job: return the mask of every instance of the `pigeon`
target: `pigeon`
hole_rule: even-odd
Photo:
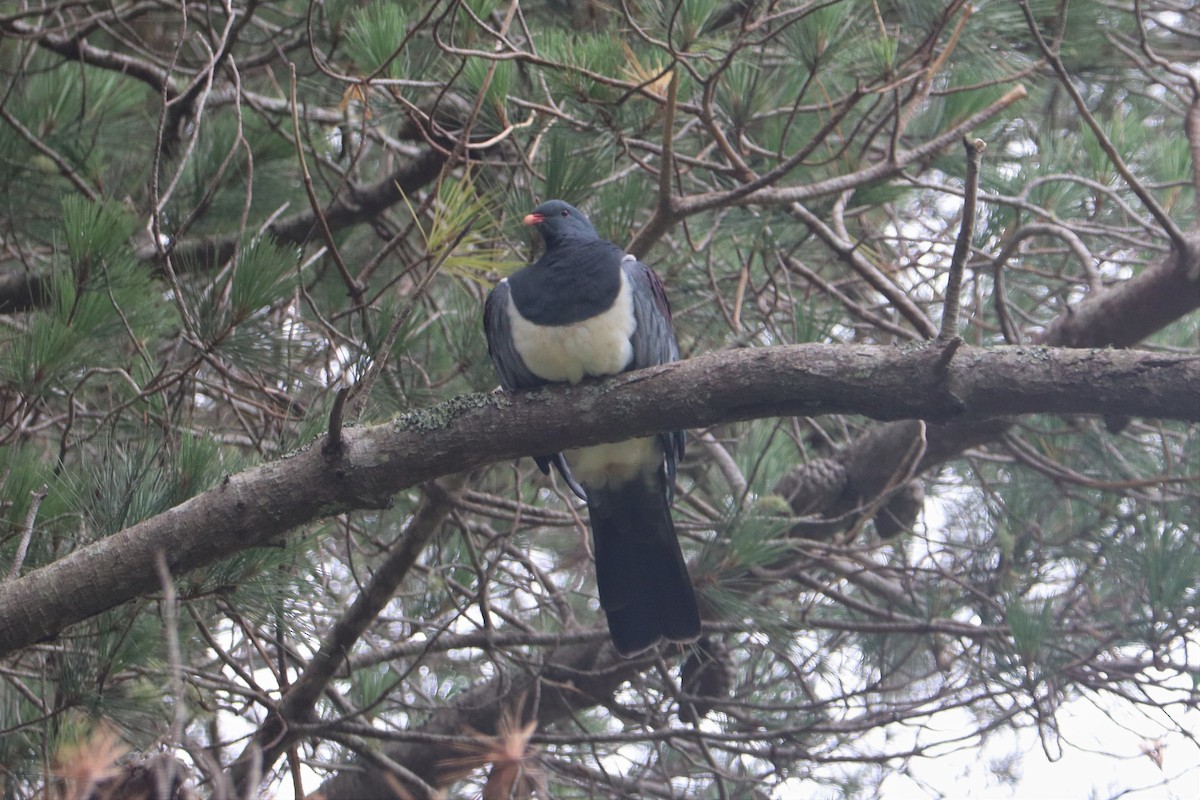
[[[504,390],[511,392],[554,384],[570,384],[679,360],[679,353],[664,285],[651,268],[600,236],[585,215],[563,200],[550,200],[538,206],[522,220],[537,230],[546,245],[540,259],[502,280],[489,294],[484,309],[484,327],[490,355]],[[685,437],[678,431],[576,449],[534,459],[545,474],[553,464],[575,494],[587,502],[592,533],[599,598],[615,648],[625,657],[642,653],[664,639],[684,643],[694,641],[702,632],[697,602],[671,516],[677,461],[683,458]]]

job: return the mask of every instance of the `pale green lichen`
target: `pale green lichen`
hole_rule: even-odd
[[[401,415],[394,420],[396,430],[420,432],[425,432],[444,429],[464,413],[489,406],[504,408],[511,405],[511,397],[500,393],[484,394],[477,393],[457,396],[429,408],[412,410]]]

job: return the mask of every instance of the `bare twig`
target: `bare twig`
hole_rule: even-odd
[[[755,203],[766,205],[781,206],[836,194],[876,183],[898,174],[908,167],[921,162],[939,152],[973,128],[994,117],[1016,102],[1028,96],[1024,85],[1018,85],[993,102],[937,136],[914,148],[898,152],[893,159],[878,162],[857,171],[793,187],[764,187],[744,196],[740,205]],[[727,192],[713,192],[688,196],[677,201],[676,210],[680,215],[688,215],[727,204]]]
[[[1102,279],[1095,265],[1095,259],[1085,243],[1075,232],[1065,226],[1051,223],[1032,223],[1022,227],[1010,236],[993,261],[993,270],[999,272],[1016,251],[1018,247],[1025,239],[1035,236],[1052,236],[1061,239],[1076,257],[1086,278],[1089,290],[1094,293],[1100,291],[1103,287]]]
[[[356,282],[341,256],[320,202],[316,195],[312,177],[309,171],[303,148],[303,139],[300,128],[297,95],[297,77],[295,64],[290,63],[290,94],[292,106],[292,120],[296,153],[301,170],[302,182],[312,210],[330,255],[347,287],[347,290],[355,306],[361,302],[364,288]]]
[[[373,357],[371,364],[363,378],[352,388],[349,399],[355,402],[359,413],[363,409],[373,386],[388,362],[392,348],[401,330],[406,323],[419,300],[435,277],[439,274],[441,267],[471,230],[476,217],[472,217],[462,227],[455,237],[431,265],[409,293],[405,304],[395,314],[389,329]]]
[[[422,503],[393,550],[376,569],[373,577],[352,605],[324,636],[319,650],[245,749],[232,768],[234,780],[242,796],[253,794],[258,775],[276,761],[296,739],[296,734],[290,730],[290,723],[308,720],[317,701],[345,662],[353,645],[390,600],[429,540],[450,512],[455,494],[463,485],[465,478],[455,477],[425,484]]]
[[[178,603],[176,591],[165,551],[158,549],[155,556],[155,565],[162,591],[161,606],[172,699],[172,715],[168,738],[168,745],[177,746],[181,743],[185,721],[185,712],[188,707],[184,691],[182,659],[178,628]],[[174,784],[178,765],[175,759],[166,759],[162,769],[156,771],[155,777],[158,790],[158,797],[166,797],[170,795],[168,788]]]
[[[18,133],[28,144],[53,162],[60,172],[79,192],[92,201],[99,199],[99,195],[68,161],[64,156],[48,145],[39,137],[22,124],[20,120],[9,113],[4,107],[0,105],[0,117]]]
[[[334,459],[340,456],[342,448],[342,435],[343,413],[346,400],[351,391],[351,387],[341,387],[336,394],[329,418],[326,440],[322,446],[322,452],[327,458]]]
[[[921,308],[887,275],[864,256],[857,244],[840,235],[816,214],[801,203],[797,202],[790,205],[789,212],[802,222],[845,263],[873,288],[885,297],[896,311],[909,322],[918,333],[926,339],[933,338],[938,330]]]
[[[670,218],[673,212],[673,203],[672,192],[674,168],[674,128],[678,97],[679,74],[677,69],[672,69],[667,89],[667,96],[663,114],[663,127],[662,152],[660,162],[656,216]]]
[[[1006,343],[1010,345],[1019,345],[1022,341],[1022,335],[1020,330],[1013,321],[1008,305],[1006,283],[1003,262],[997,259],[993,263],[993,288],[992,293],[994,305],[1001,332]]]
[[[32,539],[35,520],[41,504],[48,493],[48,486],[44,482],[39,489],[31,492],[31,503],[22,527],[21,534],[14,560],[5,579],[7,581],[15,580],[19,576]]]
[[[974,232],[981,156],[987,144],[983,141],[964,136],[962,141],[966,151],[967,163],[961,225],[952,256],[946,288],[941,325],[937,340],[944,343],[956,336],[960,304],[961,285],[966,263],[969,257]]]
[[[1193,97],[1188,109],[1185,121],[1185,130],[1191,154],[1192,168],[1192,176],[1191,180],[1194,194],[1200,197],[1200,79],[1193,78],[1192,88]],[[1200,208],[1197,212],[1200,218]]]
[[[1057,49],[1051,46],[1044,38],[1027,0],[1019,0],[1019,4],[1025,17],[1027,25],[1039,48],[1053,67],[1063,89],[1071,99],[1080,117],[1096,137],[1097,142],[1114,168],[1162,228],[1177,250],[1184,251],[1188,249],[1188,241],[1184,233],[1149,190],[1132,172],[1121,156],[1116,147],[1089,110],[1061,59]]]
[[[851,297],[793,256],[777,253],[778,260],[787,269],[795,273],[838,302],[850,313],[877,328],[905,340],[918,340],[922,338],[909,329],[872,311]]]

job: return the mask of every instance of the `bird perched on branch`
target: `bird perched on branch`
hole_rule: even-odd
[[[672,326],[670,308],[662,282],[650,268],[599,235],[582,212],[560,200],[550,200],[523,218],[541,234],[546,249],[537,261],[498,283],[485,304],[484,323],[489,352],[506,392],[558,383],[575,384],[588,377],[601,377],[678,360],[679,352]],[[670,514],[677,460],[684,455],[684,432],[673,432],[568,451],[535,459],[545,474],[553,463],[576,494],[587,501],[593,536],[599,596],[615,646],[623,655],[633,655],[654,645],[661,638],[686,643],[700,634],[700,621],[694,593]]]

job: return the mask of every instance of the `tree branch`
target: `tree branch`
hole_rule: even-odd
[[[1135,344],[1161,328],[1164,322],[1180,318],[1200,307],[1200,235],[1191,234],[1184,237],[1185,246],[1180,249],[1173,248],[1169,257],[1160,266],[1145,270],[1122,284],[1095,295],[1058,318],[1033,340],[1040,344],[1065,347],[1127,347]]]
[[[0,30],[17,37],[34,40],[40,46],[64,58],[126,75],[143,82],[168,100],[179,97],[180,91],[170,71],[147,60],[94,45],[83,35],[68,36],[45,33],[25,22],[15,19],[0,21]]]
[[[629,252],[643,256],[675,222],[704,211],[726,206],[758,204],[769,205],[786,205],[838,194],[845,191],[888,180],[900,174],[903,170],[936,154],[973,128],[987,121],[1027,95],[1024,85],[1017,85],[997,100],[930,140],[910,150],[899,152],[891,159],[880,161],[857,171],[792,187],[773,187],[765,176],[751,180],[734,189],[689,195],[672,201],[669,214],[665,213],[661,205],[647,224],[628,245]],[[788,171],[780,169],[767,174],[774,179],[781,178]]]
[[[539,698],[536,711],[539,729],[567,719],[580,708],[593,706],[606,700],[632,675],[646,668],[654,657],[653,653],[634,660],[620,658],[610,643],[605,639],[548,649],[541,663],[479,684],[457,697],[455,703],[438,708],[418,727],[421,733],[432,738],[441,735],[460,735],[467,729],[485,731],[494,729],[494,721],[511,704],[514,697],[535,695]],[[398,795],[379,769],[343,770],[322,784],[317,793],[323,796],[369,800],[391,800]],[[430,745],[426,740],[387,744],[385,750],[387,757],[430,783],[437,783],[441,760],[448,754],[444,746]],[[426,793],[410,795],[425,800],[434,800]],[[420,788],[405,786],[409,790]]]
[[[796,514],[815,518],[793,529],[793,535],[820,536],[852,526],[867,507],[884,502],[884,495],[898,488],[894,478],[902,470],[917,436],[923,448],[919,463],[911,470],[915,475],[944,463],[967,449],[988,442],[1007,431],[1012,421],[999,416],[985,420],[962,420],[923,427],[909,420],[873,427],[832,458],[822,459],[813,470],[807,465],[798,467],[782,479],[775,491],[787,498]],[[1039,345],[1071,348],[1132,346],[1165,326],[1200,308],[1200,236],[1185,236],[1186,248],[1173,251],[1168,259],[1121,284],[1092,295],[1031,338]]]
[[[894,178],[905,169],[938,153],[968,131],[984,123],[1027,95],[1024,85],[1017,85],[995,101],[937,136],[912,149],[899,152],[892,160],[878,162],[857,171],[793,187],[765,187],[740,198],[739,206],[753,203],[781,206],[831,195]],[[711,193],[702,195],[692,195],[677,202],[676,211],[681,215],[688,215],[725,204],[725,193]]]
[[[445,157],[435,149],[428,149],[374,184],[353,188],[347,195],[336,198],[323,210],[325,223],[333,233],[370,219],[397,203],[405,196],[436,179],[445,163]],[[232,255],[239,241],[237,236],[217,236],[194,240],[185,239],[174,246],[171,254],[178,260],[205,266],[225,263]],[[315,213],[310,209],[275,221],[265,229],[280,243],[304,244],[319,235],[320,223]],[[152,244],[137,253],[144,260],[153,260],[158,257]]]
[[[1042,35],[1040,27],[1026,0],[1019,0],[1018,4],[1024,14],[1029,30],[1042,53],[1052,66],[1059,79],[1059,84],[1071,99],[1080,117],[1096,137],[1096,141],[1114,168],[1171,240],[1176,250],[1184,247],[1184,234],[1167,211],[1161,205],[1146,186],[1135,176],[1103,129],[1089,110],[1061,59],[1057,48],[1051,46]]]
[[[330,230],[335,232],[370,219],[399,202],[405,194],[410,194],[438,177],[446,159],[434,149],[430,149],[404,164],[376,183],[353,189],[347,197],[337,197],[324,211],[324,219]],[[48,278],[40,273],[14,272],[0,273],[0,314],[18,313],[43,307],[49,301]],[[171,253],[178,263],[202,269],[226,263],[233,255],[239,241],[237,235],[216,235],[193,239],[183,239],[172,247]],[[320,230],[317,215],[310,209],[272,222],[265,230],[279,243],[303,244],[315,237]],[[137,258],[152,263],[159,258],[157,248],[148,238],[137,249]]]
[[[1200,357],[1132,351],[1061,350],[1032,348],[959,349],[948,365],[939,361],[940,348],[901,349],[873,346],[799,345],[727,351],[624,375],[598,383],[516,395],[469,395],[368,428],[344,430],[340,457],[329,460],[317,444],[297,454],[227,477],[220,485],[173,508],[0,587],[0,655],[55,635],[67,626],[156,589],[153,552],[168,552],[173,575],[180,575],[244,549],[265,544],[298,525],[349,510],[387,507],[394,493],[428,479],[499,461],[670,430],[774,416],[855,413],[878,419],[976,420],[1027,413],[1122,414],[1200,421]]]

